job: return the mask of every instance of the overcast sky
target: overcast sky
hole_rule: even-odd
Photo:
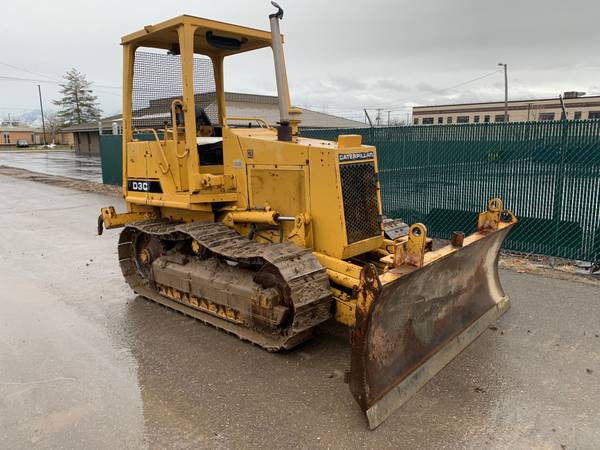
[[[452,103],[466,101],[503,100],[504,81],[497,62],[509,64],[510,98],[553,97],[566,90],[578,90],[600,95],[600,34],[598,30],[600,3],[593,0],[504,0],[499,2],[467,0],[440,1],[326,0],[279,0],[286,13],[281,25],[286,41],[285,47],[292,102],[296,105],[362,120],[362,108],[382,108],[382,119],[390,109],[392,118],[404,119],[411,105]],[[273,9],[267,0],[184,1],[180,0],[60,0],[44,1],[20,0],[3,5],[0,32],[0,117],[27,112],[38,107],[36,82],[11,80],[6,77],[42,80],[45,108],[53,109],[50,100],[58,97],[56,81],[72,66],[86,74],[95,84],[100,103],[106,115],[120,112],[121,51],[120,36],[183,13],[269,30],[268,15]],[[231,91],[275,94],[274,72],[270,51],[266,49],[246,55],[234,56],[226,66],[226,89]],[[478,81],[446,89],[491,73]]]

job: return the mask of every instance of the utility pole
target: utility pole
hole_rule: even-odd
[[[505,105],[504,118],[504,122],[508,122],[508,81],[507,68],[507,64],[505,63],[498,63],[498,66],[503,66],[504,70],[505,88]]]
[[[373,128],[373,124],[369,115],[366,108],[364,108],[365,115],[371,128]]]
[[[44,117],[43,106],[41,90],[41,87],[38,83],[38,88],[40,107],[41,115],[43,130],[43,143],[45,147],[47,145],[46,136],[45,121]]]
[[[377,115],[375,121],[376,119],[377,127],[381,126],[380,125],[381,117],[381,113],[382,109],[380,108],[379,108],[377,110]]]
[[[564,99],[562,93],[559,97],[562,111],[561,120],[568,120],[568,114],[564,101]]]
[[[387,113],[387,125],[389,128],[390,124],[390,112],[392,111],[388,110]]]

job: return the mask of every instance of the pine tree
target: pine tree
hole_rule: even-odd
[[[57,114],[60,120],[67,126],[80,124],[100,119],[102,113],[97,102],[97,97],[93,94],[91,82],[87,81],[86,76],[78,71],[74,67],[62,77],[67,81],[59,86],[61,86],[60,92],[62,96],[62,100],[53,100],[52,103],[60,107],[60,109]]]

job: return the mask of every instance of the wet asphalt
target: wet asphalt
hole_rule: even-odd
[[[32,150],[14,151],[0,151],[0,166],[2,165],[19,168],[50,175],[64,176],[80,180],[102,182],[102,178],[101,161],[99,156],[94,156],[78,154],[73,151],[42,151],[31,149]]]
[[[120,206],[120,199],[0,176],[0,449],[70,448],[340,448],[509,449],[522,448],[575,449],[600,449],[600,287],[507,271],[501,273],[502,282],[512,299],[512,309],[454,361],[376,431],[368,431],[365,421],[342,379],[349,364],[348,330],[333,323],[322,327],[314,340],[289,353],[271,354],[175,312],[136,297],[122,281],[116,254],[117,231],[108,231],[101,238],[95,235],[96,220],[100,206]]]

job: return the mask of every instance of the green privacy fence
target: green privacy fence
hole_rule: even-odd
[[[122,186],[122,135],[100,135],[100,150],[102,173],[102,179],[104,184],[108,184]]]
[[[453,231],[474,232],[477,213],[484,208],[489,198],[500,197],[521,220],[505,244],[506,249],[591,261],[600,261],[600,121],[572,121],[396,127],[383,128],[302,130],[302,136],[336,141],[338,134],[362,134],[364,143],[376,145],[378,153],[384,213],[389,217],[402,218],[409,223],[422,222],[427,224],[430,236],[448,239]]]
[[[100,135],[100,150],[102,173],[102,179],[104,184],[108,184],[122,186],[122,135]],[[153,134],[140,133],[135,135],[135,138],[142,141],[152,140],[156,139]],[[162,134],[159,132],[159,138],[162,138]]]

